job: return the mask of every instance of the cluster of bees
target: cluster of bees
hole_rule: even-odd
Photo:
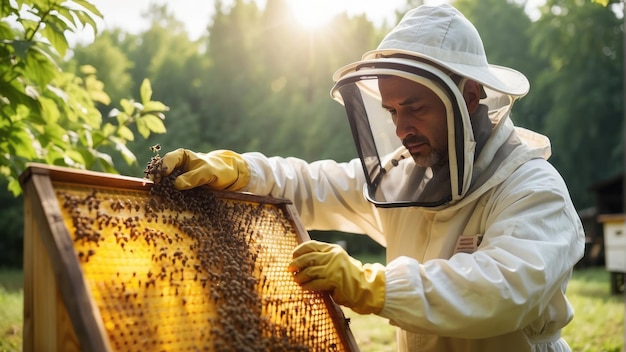
[[[279,206],[216,197],[211,191],[203,189],[179,191],[173,187],[174,178],[181,173],[177,170],[162,178],[161,159],[156,155],[145,169],[146,176],[156,181],[148,192],[127,190],[56,185],[56,191],[65,221],[73,237],[76,254],[101,313],[112,347],[117,350],[143,350],[147,348],[163,350],[256,351],[345,351],[338,325],[329,314],[328,299],[320,293],[304,291],[296,284],[286,269],[297,241],[293,224]]]

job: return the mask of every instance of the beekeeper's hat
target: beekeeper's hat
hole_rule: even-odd
[[[446,4],[435,6],[420,6],[408,12],[399,23],[381,42],[377,49],[367,52],[363,56],[363,60],[400,55],[419,58],[439,65],[459,75],[478,82],[484,86],[493,90],[501,92],[516,98],[524,96],[528,91],[530,86],[527,78],[521,73],[513,69],[488,63],[482,40],[474,25],[470,22],[455,8]],[[336,82],[346,73],[353,70],[356,62],[338,70],[333,77]]]

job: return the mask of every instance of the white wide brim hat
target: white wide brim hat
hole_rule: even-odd
[[[475,27],[455,8],[446,4],[435,6],[421,6],[408,12],[399,23],[382,41],[376,50],[369,51],[363,55],[363,60],[400,55],[407,57],[413,57],[431,62],[462,76],[478,82],[488,88],[518,98],[527,94],[530,88],[529,82],[525,75],[518,71],[513,69],[488,63],[481,38]],[[335,82],[348,72],[353,70],[356,62],[338,70],[333,77]]]

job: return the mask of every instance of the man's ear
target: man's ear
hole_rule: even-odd
[[[479,104],[481,91],[480,89],[480,85],[478,82],[470,80],[465,81],[465,86],[463,90],[463,96],[469,113],[471,114],[476,111]]]

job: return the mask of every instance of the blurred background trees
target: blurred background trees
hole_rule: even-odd
[[[126,144],[134,139],[133,126],[145,139],[152,133],[165,133],[165,127],[162,121],[167,107],[160,102],[152,100],[152,91],[148,80],[139,79],[140,101],[124,98],[119,101],[119,109],[111,109],[111,99],[103,88],[103,82],[98,80],[94,66],[90,64],[77,64],[74,70],[61,69],[70,50],[67,33],[79,31],[84,26],[90,26],[95,30],[95,19],[101,15],[94,6],[85,0],[61,1],[15,1],[2,1],[0,8],[0,80],[2,84],[0,95],[0,180],[8,183],[7,189],[17,196],[21,191],[17,178],[24,168],[26,162],[38,162],[115,172],[114,154],[106,150],[116,151],[118,156],[129,164],[136,163],[136,158]],[[113,51],[109,58],[122,58],[124,54]],[[103,110],[110,110],[109,119],[103,120]]]
[[[112,157],[114,169],[123,174],[141,177],[143,168],[152,155],[149,146],[159,143],[164,151],[182,147],[200,151],[231,149],[239,152],[258,151],[271,155],[296,156],[310,161],[325,158],[345,161],[357,157],[343,108],[329,97],[333,71],[360,58],[363,53],[374,48],[394,23],[376,26],[363,16],[336,15],[325,27],[312,30],[299,26],[288,12],[284,0],[268,0],[262,9],[253,0],[233,0],[229,6],[217,0],[205,35],[192,41],[167,6],[154,5],[145,13],[151,24],[147,30],[134,35],[117,28],[99,33],[93,43],[77,45],[58,61],[59,71],[85,79],[84,67],[93,67],[87,74],[95,76],[113,103],[138,95],[145,78],[149,79],[153,98],[170,108],[163,123],[168,132],[124,141],[124,145],[136,158],[136,162],[123,162],[114,145],[98,150]],[[482,36],[491,63],[517,68],[528,76],[531,82],[531,92],[516,104],[512,115],[516,124],[549,135],[553,145],[552,163],[563,174],[578,210],[593,206],[593,195],[588,191],[591,185],[623,172],[622,118],[623,104],[623,32],[621,10],[587,1],[547,0],[532,19],[524,10],[525,1],[475,0],[457,0],[452,2],[475,24]],[[4,184],[0,192],[0,252],[16,254],[0,258],[0,266],[21,266],[21,224],[15,224],[15,219],[21,217],[21,199],[13,196]],[[6,30],[12,14],[4,11],[0,24],[0,60],[8,60],[5,47],[16,40],[14,29]],[[95,101],[93,106],[105,117],[121,105]],[[28,158],[2,148],[0,168],[15,157]],[[364,240],[355,242],[358,250],[375,250],[377,246]],[[0,146],[9,142],[3,128],[6,116],[0,117]],[[0,110],[6,107],[7,87],[0,87]],[[408,0],[406,8],[398,9],[398,16],[421,2]],[[136,125],[129,125],[134,135],[139,132]]]

